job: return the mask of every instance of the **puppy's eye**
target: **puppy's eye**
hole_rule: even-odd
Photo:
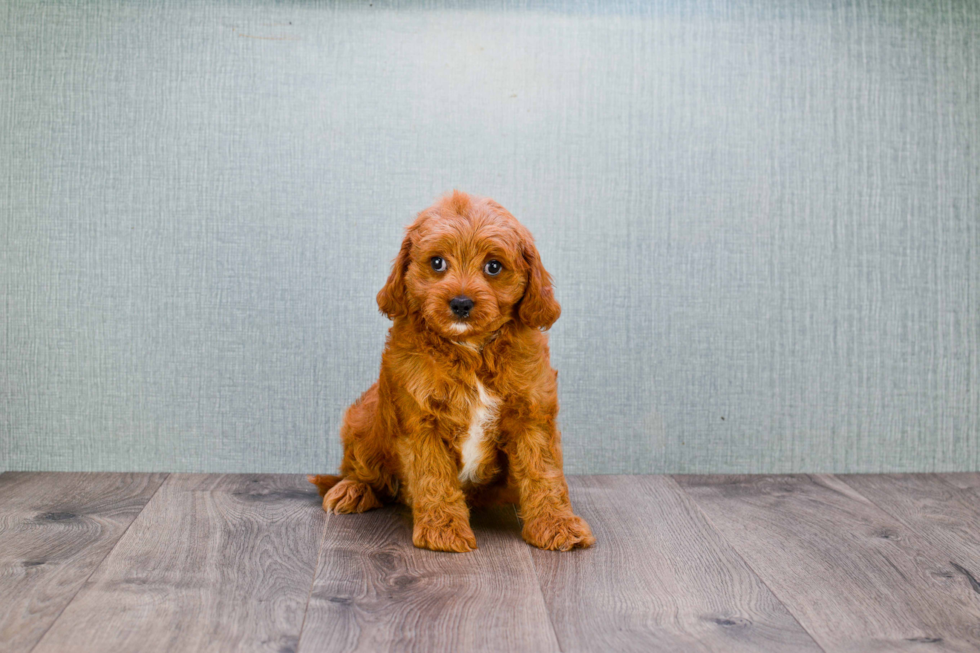
[[[444,272],[447,268],[447,263],[442,257],[436,256],[431,259],[430,263],[433,269],[438,272]]]
[[[495,276],[499,274],[502,270],[502,265],[499,261],[495,260],[491,260],[484,265],[484,270],[487,274],[491,276]]]

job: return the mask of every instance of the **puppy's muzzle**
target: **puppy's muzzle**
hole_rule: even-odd
[[[454,315],[461,319],[466,319],[469,315],[474,305],[473,300],[465,296],[457,296],[449,301],[449,305],[451,310]]]

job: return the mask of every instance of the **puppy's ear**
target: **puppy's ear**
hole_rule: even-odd
[[[561,314],[561,308],[554,296],[551,276],[544,268],[538,252],[532,240],[526,239],[523,248],[523,258],[528,267],[526,288],[518,310],[518,316],[525,325],[534,328],[549,329]]]
[[[410,234],[406,233],[398,254],[393,263],[391,272],[385,285],[379,292],[377,296],[377,302],[380,310],[384,315],[393,320],[397,317],[407,315],[409,311],[405,281],[405,275],[410,262],[411,248],[411,241]]]

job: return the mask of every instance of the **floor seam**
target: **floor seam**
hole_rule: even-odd
[[[803,626],[798,617],[741,553],[723,532],[713,522],[710,517],[702,508],[695,498],[684,486],[677,482],[672,474],[665,477],[678,488],[683,494],[689,498],[694,506],[703,517],[714,532],[716,532],[759,581],[783,607],[786,612],[819,649],[827,653],[827,649],[817,640],[816,636]]]
[[[917,529],[903,519],[898,515],[894,514],[889,510],[885,508],[876,501],[850,483],[841,475],[833,474],[832,476],[844,484],[854,492],[862,497],[872,505],[886,515],[897,521],[915,534],[926,539]]]
[[[967,492],[969,488],[963,488],[953,484],[953,483],[946,478],[947,474],[948,473],[938,472],[927,473],[936,477],[942,484],[955,490],[959,492]],[[964,472],[970,474],[975,474],[978,472]]]
[[[325,511],[325,515],[323,527],[317,552],[317,557],[310,584],[307,600],[305,605],[303,618],[299,632],[297,636],[296,651],[299,652],[301,647],[301,639],[305,628],[305,624],[309,611],[313,588],[318,575],[327,533],[328,526],[332,513]]]
[[[92,570],[58,614],[52,621],[28,652],[29,653],[33,652],[42,642],[44,638],[74,601],[77,596],[85,587],[90,579],[101,566],[141,515],[146,508],[152,501],[163,486],[171,477],[171,473],[166,473],[164,478],[153,492],[149,498],[119,536],[99,562]]]
[[[538,569],[533,558],[532,552],[528,552],[528,559],[534,574],[535,584],[538,589],[538,593],[548,619],[548,623],[551,628],[558,650],[563,653],[565,650],[554,623],[548,603],[545,598]],[[512,510],[520,525],[522,525],[517,505],[512,505]]]
[[[860,490],[852,485],[839,475],[832,475],[846,485],[853,491],[863,497],[872,505],[886,515],[890,517],[909,530],[911,534],[920,538],[927,545],[945,558],[952,557],[957,558],[947,548],[942,541],[937,541],[929,537],[925,530],[909,522],[898,514],[889,510]],[[961,489],[946,482],[940,475],[933,473],[925,473],[920,476],[936,476],[939,483],[954,491],[961,491]],[[974,511],[973,507],[962,500],[957,494],[951,498],[968,511]],[[949,564],[960,571],[962,568],[953,560],[947,560]],[[972,586],[975,581],[971,575],[966,575]]]

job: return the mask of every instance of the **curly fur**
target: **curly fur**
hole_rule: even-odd
[[[309,476],[323,497],[323,509],[340,513],[362,512],[392,501],[401,501],[413,509],[415,546],[434,550],[464,552],[477,547],[469,522],[469,507],[518,502],[525,541],[543,549],[566,550],[595,543],[588,524],[573,514],[563,473],[560,434],[557,427],[557,373],[551,368],[546,330],[559,318],[561,309],[553,294],[551,279],[527,229],[496,202],[455,191],[420,213],[408,229],[387,282],[377,296],[379,309],[393,321],[382,357],[380,378],[347,410],[341,430],[344,453],[339,476]],[[449,309],[449,300],[464,293],[475,302],[468,318],[459,320]],[[485,274],[484,265],[493,258],[504,266],[497,277]],[[437,273],[430,263],[436,255],[446,260],[449,269]]]

